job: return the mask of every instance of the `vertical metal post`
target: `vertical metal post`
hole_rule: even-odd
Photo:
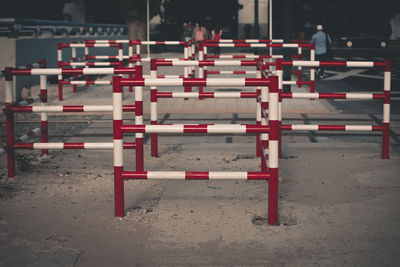
[[[138,125],[143,125],[143,95],[142,90],[144,89],[140,86],[136,86],[135,89],[135,104],[136,108],[135,113],[135,124]],[[143,171],[144,167],[143,160],[144,160],[143,149],[143,133],[137,133],[135,134],[136,144],[136,171],[140,172]],[[137,66],[136,69],[136,78],[138,79],[142,79],[143,77],[142,66]]]
[[[147,41],[150,41],[150,23],[149,6],[149,0],[147,0]],[[150,46],[148,42],[147,49],[147,57],[150,58]]]
[[[151,125],[155,125],[158,123],[157,108],[157,87],[153,86],[150,89],[151,99],[150,108],[151,108],[150,112],[151,120]],[[156,157],[158,156],[158,134],[156,133],[151,133],[151,156]],[[150,65],[151,69],[150,74],[151,78],[156,78],[157,76],[157,70],[156,59],[151,59]]]
[[[47,143],[48,141],[48,115],[46,112],[42,112],[41,115],[41,142],[43,143]],[[40,97],[42,107],[47,105],[47,76],[45,75],[40,75]],[[48,150],[47,149],[43,149],[42,151],[42,155],[46,155],[48,154]]]
[[[114,171],[114,193],[115,215],[117,217],[124,217],[124,181],[122,176],[123,170],[123,134],[121,130],[121,126],[123,125],[123,115],[122,98],[123,100],[122,91],[122,87],[120,83],[122,77],[118,76],[114,76],[113,79],[113,131]]]
[[[383,134],[382,139],[383,137],[382,146],[382,158],[384,159],[388,159],[390,158],[389,154],[390,140],[390,103],[391,81],[391,68],[390,61],[387,61],[386,64],[384,74],[384,92],[385,96],[384,100],[383,117]]]
[[[278,76],[272,76],[268,79],[270,80],[269,91],[269,119],[270,131],[268,144],[269,152],[268,164],[270,173],[270,177],[268,185],[268,224],[272,225],[276,225],[278,222],[278,145],[279,128],[278,119],[278,102],[279,98],[278,93]]]
[[[281,158],[282,144],[282,139],[281,141],[282,136],[281,132],[282,118],[283,104],[282,100],[283,84],[282,63],[282,59],[277,59],[276,62],[276,74],[278,78],[278,132],[279,130],[278,139],[278,143],[279,145],[278,150],[278,154],[279,158]]]
[[[5,68],[4,74],[5,76],[5,104],[6,126],[6,145],[7,159],[8,177],[11,178],[15,177],[15,162],[14,139],[14,114],[12,110],[13,102],[13,83],[12,68]]]

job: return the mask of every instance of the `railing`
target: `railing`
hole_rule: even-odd
[[[59,37],[80,36],[93,36],[126,35],[127,30],[125,25],[117,24],[108,24],[86,23],[58,21],[34,19],[14,18],[0,18],[0,36],[15,37],[26,36],[30,36],[33,38],[37,38],[41,36]]]

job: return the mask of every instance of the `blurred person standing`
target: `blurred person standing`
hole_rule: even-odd
[[[314,43],[315,47],[315,52],[316,60],[319,61],[323,61],[327,60],[327,55],[329,47],[332,42],[332,41],[329,35],[323,31],[323,26],[321,25],[317,25],[316,30],[317,28],[317,32],[312,36],[311,43]],[[317,76],[321,78],[322,80],[324,77],[324,68],[322,67],[318,67],[317,70]]]
[[[185,28],[184,29],[184,41],[186,41],[186,42],[192,39],[193,33],[193,31],[194,29],[191,21],[188,21]]]
[[[219,41],[220,40],[222,35],[222,31],[217,23],[214,28],[211,32],[211,40]],[[214,52],[215,55],[219,55],[220,53],[221,48],[219,47],[215,47]]]

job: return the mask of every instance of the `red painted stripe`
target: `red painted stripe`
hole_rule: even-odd
[[[123,134],[121,133],[123,133],[121,129],[123,125],[123,124],[122,120],[113,120],[113,133],[114,139],[120,140],[123,139]]]
[[[214,92],[201,92],[203,93],[199,93],[199,97],[202,98],[214,98]]]
[[[62,75],[83,75],[83,68],[77,68],[75,69],[62,69]]]
[[[319,64],[319,66],[326,67],[333,66],[337,67],[338,66],[346,67],[347,66],[347,62],[345,61],[320,61]]]
[[[254,60],[245,60],[241,61],[241,66],[257,66],[258,62]]]
[[[204,180],[204,179],[208,180],[209,178],[209,172],[185,172],[185,179],[190,180]]]
[[[114,68],[114,74],[134,74],[136,72],[136,68]]]
[[[246,71],[233,71],[233,74],[246,74]]]
[[[317,98],[324,99],[346,99],[346,93],[319,93],[319,97]]]
[[[183,86],[205,86],[207,85],[206,80],[206,78],[198,79],[184,78],[183,81]]]
[[[140,86],[145,86],[145,79],[123,79],[120,81],[121,85],[127,86],[125,85]]]
[[[257,93],[255,92],[241,92],[240,95],[241,98],[257,98]]]
[[[63,106],[63,112],[84,112],[84,108],[83,105],[79,105],[81,106]]]
[[[207,125],[184,125],[184,129],[183,132],[186,133],[207,133]]]
[[[136,143],[130,142],[125,142],[127,143],[123,143],[123,148],[126,149],[136,149]]]
[[[13,75],[31,75],[31,69],[11,69],[12,76]]]
[[[385,94],[384,93],[382,94],[373,94],[373,99],[384,99],[385,98]]]
[[[13,146],[16,149],[33,149],[34,147],[33,143],[14,143]],[[19,142],[20,142],[20,140],[18,141],[18,140],[17,138],[17,142]]]
[[[140,172],[130,171],[126,171],[122,172],[122,178],[125,179],[147,179],[147,171]]]
[[[384,126],[372,126],[372,131],[383,131],[384,130]]]
[[[270,127],[266,125],[261,125],[255,124],[257,125],[245,125],[246,127],[246,133],[269,133],[270,131]]]
[[[249,78],[245,78],[245,86],[269,86],[270,82],[270,80],[269,79],[265,79]]]
[[[143,101],[135,101],[136,110],[135,113],[136,111],[136,116],[142,116],[143,114]]]
[[[205,60],[199,60],[199,66],[215,66],[215,61],[213,60],[209,61]]]
[[[212,75],[213,74],[219,74],[222,72],[218,71],[211,71],[205,70],[205,73]]]
[[[238,43],[234,44],[234,47],[251,47],[251,44],[249,43]]]
[[[31,112],[33,111],[33,107],[31,106],[13,106],[12,109],[14,112]]]
[[[345,131],[345,125],[318,125],[318,130],[321,131]]]
[[[135,112],[136,110],[136,106],[134,105],[123,105],[123,111],[126,112]]]
[[[389,91],[384,91],[384,104],[390,104],[390,96],[391,92]]]
[[[84,143],[64,143],[64,144],[63,148],[66,149],[84,149]]]
[[[270,178],[270,174],[269,173],[255,172],[248,172],[247,175],[247,179],[250,180],[268,180]]]
[[[144,133],[145,131],[145,125],[122,125],[122,122],[121,124],[121,140],[122,138],[122,132],[127,132]]]
[[[246,56],[244,55],[234,55],[231,57],[235,59],[240,58],[246,58]]]

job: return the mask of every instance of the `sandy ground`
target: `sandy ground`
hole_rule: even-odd
[[[307,135],[284,135],[283,155],[280,161],[279,226],[270,226],[266,224],[267,200],[267,183],[260,181],[125,181],[126,216],[120,219],[113,216],[113,175],[112,150],[53,151],[45,158],[39,156],[39,151],[19,151],[17,177],[13,179],[6,179],[5,158],[1,159],[0,208],[0,266],[312,266],[400,266],[400,164],[397,141],[392,139],[391,160],[380,160],[380,137],[321,135],[311,138]],[[184,136],[161,136],[159,142],[160,158],[149,157],[149,141],[145,146],[145,170],[176,170],[253,171],[259,169],[260,161],[255,155],[255,136]],[[55,141],[112,141],[110,115],[86,115],[74,117],[74,123],[65,123],[68,117],[53,117],[59,122],[49,126]],[[252,113],[191,114],[173,114],[165,119],[164,123],[188,122],[195,118],[197,123],[234,123],[248,123]],[[126,169],[134,169],[134,153],[125,151]],[[75,98],[71,97],[66,103],[73,104]],[[30,124],[18,124],[22,130]],[[101,101],[108,98],[100,93]],[[343,118],[336,111],[335,118]]]

